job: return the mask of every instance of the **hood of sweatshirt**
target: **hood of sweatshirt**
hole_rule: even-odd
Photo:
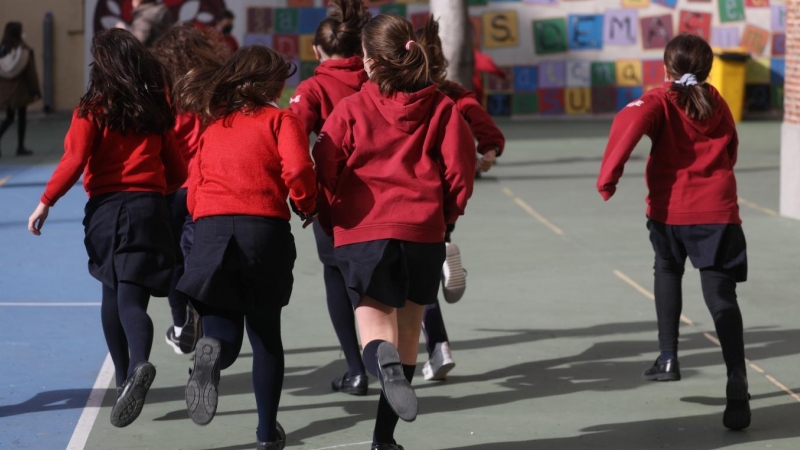
[[[356,92],[360,90],[361,86],[367,81],[368,77],[364,69],[363,61],[360,56],[352,56],[354,57],[343,59],[330,59],[323,62],[315,69],[314,75],[317,77],[322,77],[344,85]]]
[[[410,134],[419,127],[421,123],[429,118],[438,92],[438,86],[433,84],[413,93],[396,92],[389,96],[382,95],[377,84],[367,81],[362,89],[365,90],[374,103],[384,119],[391,125],[405,133]]]
[[[699,134],[704,135],[708,135],[719,127],[725,115],[726,108],[715,108],[713,112],[708,118],[701,120],[694,120],[689,118],[686,114],[684,108],[680,107],[677,102],[677,93],[669,90],[672,84],[668,82],[664,86],[667,91],[667,98],[670,103],[680,114],[684,125],[694,130]],[[716,88],[710,85],[706,86],[717,105],[724,101]]]
[[[20,45],[15,48],[7,52],[0,59],[0,78],[7,79],[13,79],[20,75],[24,71],[28,64],[31,53],[24,45]]]

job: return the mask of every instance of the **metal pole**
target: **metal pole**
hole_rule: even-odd
[[[53,72],[53,60],[54,54],[53,29],[54,21],[52,12],[47,12],[44,17],[43,32],[43,58],[44,62],[43,73],[43,90],[44,112],[48,113],[52,112],[54,103],[53,98],[53,85],[54,81]]]

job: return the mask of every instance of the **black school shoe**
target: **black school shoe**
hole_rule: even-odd
[[[135,367],[132,374],[118,390],[118,398],[111,412],[111,424],[116,427],[126,427],[136,420],[140,414],[143,407],[147,393],[152,384],[156,374],[156,369],[150,362],[141,362]]]
[[[723,417],[723,423],[725,427],[734,430],[741,430],[749,427],[751,420],[751,412],[749,404],[748,381],[745,373],[741,371],[736,371],[729,377],[726,388],[726,393],[727,405]]]
[[[218,400],[218,386],[220,378],[220,360],[221,344],[216,338],[204,337],[197,342],[194,360],[194,366],[190,373],[190,377],[187,383],[185,395],[187,410],[192,420],[199,425],[206,425],[212,420],[216,412]]]
[[[274,442],[264,442],[258,441],[256,450],[283,450],[285,446],[286,442],[286,435],[285,431],[279,422],[277,424],[278,440]]]
[[[360,375],[350,376],[348,372],[341,377],[338,377],[333,380],[331,384],[332,390],[336,392],[340,392],[357,396],[365,396],[368,392],[368,377],[365,375]]]
[[[390,406],[398,417],[405,421],[410,422],[416,419],[418,408],[417,398],[414,389],[405,377],[399,353],[394,345],[388,342],[382,342],[378,347],[377,351],[378,367],[380,374],[380,380],[383,392]]]
[[[676,358],[669,359],[664,361],[658,358],[652,366],[644,371],[642,375],[644,380],[653,381],[678,381],[681,379],[680,370],[680,365],[678,359]]]
[[[395,444],[394,444],[373,443],[371,447],[371,450],[404,450],[404,449],[401,445]]]

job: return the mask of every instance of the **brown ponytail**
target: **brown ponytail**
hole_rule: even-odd
[[[273,50],[262,46],[248,46],[240,48],[225,64],[209,61],[206,65],[193,69],[175,85],[176,96],[178,110],[195,112],[207,123],[238,111],[248,112],[267,105],[277,100],[285,85],[285,80],[296,72],[295,65],[285,61],[283,57]]]
[[[688,34],[682,34],[672,39],[667,45],[664,56],[664,63],[669,76],[674,80],[679,80],[686,74],[692,74],[696,79],[697,84],[687,85],[678,81],[673,82],[670,91],[675,93],[678,105],[683,108],[687,116],[693,120],[704,120],[711,116],[715,109],[716,105],[706,83],[713,63],[713,51],[707,42],[699,36]]]
[[[328,17],[320,23],[314,36],[313,44],[320,47],[329,57],[335,55],[347,58],[362,54],[361,33],[365,24],[369,21],[371,14],[361,0],[330,0]]]
[[[420,43],[416,42],[413,27],[405,18],[394,14],[382,14],[369,21],[364,28],[364,48],[366,52],[365,57],[371,60],[371,81],[378,85],[382,94],[389,95],[395,92],[415,92],[427,86],[431,81],[428,57],[424,47]]]
[[[449,96],[455,92],[457,87],[456,84],[446,79],[447,70],[449,63],[442,52],[441,45],[441,40],[439,36],[439,23],[431,14],[428,18],[424,27],[416,30],[416,34],[419,44],[425,48],[428,59],[431,80],[439,86],[439,90]]]

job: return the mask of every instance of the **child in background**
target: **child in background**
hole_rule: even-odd
[[[258,412],[257,450],[284,449],[285,434],[278,424],[277,416],[284,374],[284,355],[281,334],[281,310],[289,303],[293,282],[292,273],[296,252],[289,222],[290,214],[286,199],[290,198],[298,214],[309,224],[316,209],[315,174],[309,152],[308,136],[300,120],[292,112],[279,110],[276,102],[295,67],[273,50],[258,46],[241,47],[225,64],[212,64],[193,70],[176,84],[176,98],[180,111],[195,111],[207,124],[191,167],[187,204],[196,225],[194,244],[177,289],[190,297],[202,320],[204,335],[197,343],[193,368],[186,389],[187,410],[194,423],[205,425],[213,419],[217,406],[220,372],[233,364],[239,355],[245,327],[253,350],[252,377]]]
[[[194,224],[186,206],[187,183],[177,191],[167,196],[171,214],[171,226],[175,249],[176,262],[168,297],[172,315],[173,323],[167,330],[165,338],[166,342],[178,354],[188,354],[194,351],[196,343],[202,333],[199,316],[184,296],[174,288],[184,272],[184,261],[191,248],[194,230]],[[174,81],[178,81],[192,70],[210,62],[221,64],[229,57],[230,52],[217,33],[210,30],[201,30],[188,24],[183,24],[171,28],[155,44],[151,51],[164,66]],[[174,130],[176,139],[182,155],[188,166],[195,155],[203,129],[201,121],[193,111],[177,114]]]
[[[356,315],[363,346],[363,361],[366,369],[380,380],[382,388],[373,436],[372,450],[403,450],[393,438],[398,418],[411,422],[417,415],[417,398],[410,384],[414,374],[423,313],[426,305],[435,302],[445,253],[444,236],[447,224],[452,224],[463,213],[472,191],[475,167],[474,154],[463,150],[473,144],[468,126],[453,103],[432,84],[425,49],[416,41],[412,25],[404,17],[388,14],[375,17],[363,29],[364,65],[370,79],[361,91],[340,101],[326,121],[313,149],[320,189],[320,218],[323,229],[333,235],[334,256],[343,275]]]
[[[151,295],[164,296],[168,293],[174,262],[174,248],[169,226],[169,211],[164,195],[177,189],[186,179],[186,167],[173,136],[174,117],[167,99],[168,75],[162,66],[132,34],[124,30],[114,29],[97,34],[92,45],[93,60],[88,91],[73,114],[72,123],[65,139],[65,152],[45,190],[39,205],[29,219],[28,228],[35,235],[39,235],[51,207],[75,184],[85,168],[84,186],[89,195],[84,223],[90,274],[101,282],[103,290],[101,312],[103,330],[114,365],[118,398],[111,412],[111,424],[117,427],[127,426],[138,417],[156,373],[154,366],[148,361],[153,339],[153,324],[146,311]]]
[[[459,112],[467,122],[477,143],[477,151],[481,156],[478,160],[478,167],[481,172],[490,170],[496,158],[500,156],[504,148],[505,138],[490,116],[477,100],[475,94],[455,82],[446,79],[448,63],[441,49],[438,22],[430,15],[424,28],[416,32],[420,44],[426,49],[432,81],[438,85],[439,90],[454,101]],[[427,306],[424,318],[423,327],[426,337],[429,360],[423,367],[423,375],[426,380],[445,380],[448,373],[455,365],[450,349],[449,340],[444,324],[438,297],[436,302]],[[443,266],[443,293],[446,301],[454,303],[460,300],[466,288],[466,273],[461,264],[460,251],[457,245],[451,242],[451,234],[454,230],[456,224],[449,224],[445,237],[447,257]],[[470,145],[463,150],[474,155],[475,145]]]
[[[360,0],[331,0],[328,5],[330,15],[318,25],[313,42],[315,55],[321,62],[312,77],[300,83],[290,103],[290,109],[303,121],[307,133],[319,133],[326,119],[341,100],[359,91],[367,78],[362,58],[361,30],[370,17],[370,13]],[[314,223],[314,228],[319,258],[323,265],[328,311],[347,363],[348,370],[344,375],[333,380],[331,386],[334,391],[355,395],[366,395],[368,390],[368,378],[361,358],[352,305],[349,299],[343,276],[336,263],[330,237],[323,232],[318,223]]]
[[[646,170],[646,180],[649,188],[647,224],[655,254],[655,296],[660,354],[653,366],[644,371],[645,380],[679,381],[678,339],[682,302],[681,283],[687,257],[700,272],[704,299],[713,318],[727,368],[726,407],[723,418],[724,427],[736,430],[747,428],[751,420],[745,362],[742,317],[737,301],[736,283],[745,281],[747,276],[746,244],[739,215],[736,180],[733,169],[737,159],[738,139],[734,122],[728,106],[716,89],[706,83],[713,62],[713,52],[704,39],[693,35],[680,35],[668,43],[664,56],[665,72],[668,83],[662,88],[652,90],[622,110],[614,120],[597,183],[597,189],[606,201],[614,194],[625,163],[642,136],[647,135],[653,142]]]

